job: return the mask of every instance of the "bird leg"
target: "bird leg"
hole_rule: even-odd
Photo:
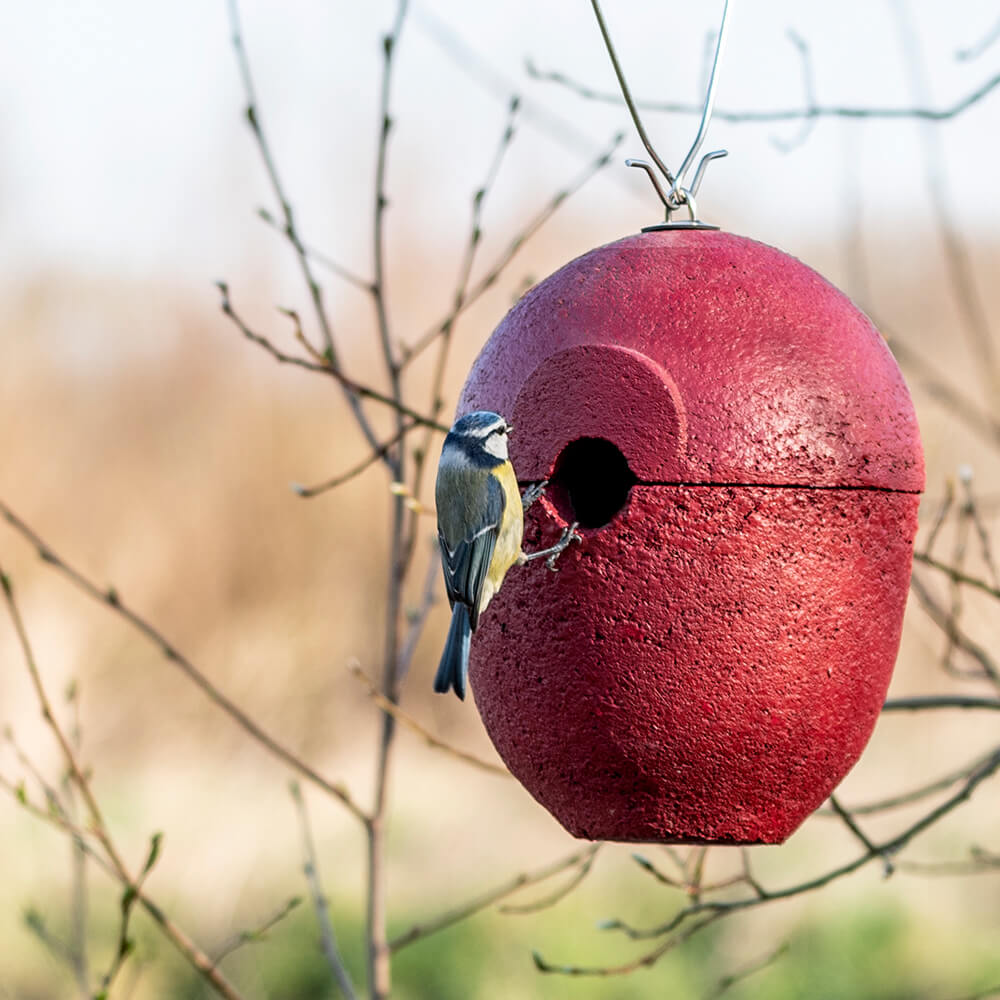
[[[555,545],[539,551],[528,554],[522,553],[521,563],[526,563],[541,558],[546,558],[546,567],[554,572],[558,571],[555,564],[557,558],[574,540],[582,542],[582,536],[577,533],[578,522],[574,522],[563,531],[562,536]]]
[[[543,495],[550,480],[543,480],[529,487],[522,496],[522,508],[526,510],[538,499]]]

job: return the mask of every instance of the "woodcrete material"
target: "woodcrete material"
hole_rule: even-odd
[[[783,841],[829,794],[861,754],[876,720],[897,654],[924,463],[913,408],[900,372],[878,332],[847,298],[812,270],[776,249],[734,235],[710,231],[665,231],[629,237],[575,259],[527,294],[505,318],[484,348],[466,384],[458,410],[492,409],[512,419],[511,455],[522,484],[553,477],[548,493],[527,514],[525,549],[552,544],[570,519],[582,521],[584,540],[565,551],[554,574],[537,562],[511,572],[473,639],[470,678],[490,738],[514,775],[570,832],[581,837],[630,841],[750,843]]]

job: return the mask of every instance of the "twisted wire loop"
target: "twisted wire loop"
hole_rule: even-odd
[[[722,19],[717,38],[710,76],[698,131],[678,171],[674,174],[657,153],[643,125],[616,53],[598,0],[591,0],[597,21],[627,107],[640,138],[653,163],[638,159],[626,159],[626,166],[642,169],[648,176],[665,211],[665,222],[644,228],[643,232],[671,228],[692,228],[717,229],[717,226],[702,222],[697,218],[696,197],[710,161],[727,156],[729,151],[722,149],[712,151],[701,157],[690,183],[686,183],[686,179],[704,142],[714,109],[720,59],[725,45],[728,23],[729,0],[724,0]],[[682,208],[686,209],[688,217],[687,221],[673,222],[670,217]],[[654,163],[669,185],[669,190],[665,190],[656,173]]]

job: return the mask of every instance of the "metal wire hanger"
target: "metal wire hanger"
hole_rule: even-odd
[[[644,128],[611,40],[598,0],[590,0],[623,96],[640,138],[650,157],[669,185],[669,190],[665,191],[651,164],[644,160],[626,159],[626,166],[642,168],[648,175],[665,210],[665,222],[643,228],[644,232],[667,229],[716,229],[720,227],[698,220],[695,200],[709,162],[728,155],[728,151],[723,149],[709,152],[702,157],[689,185],[686,178],[705,139],[714,106],[719,62],[726,38],[729,0],[725,0],[707,91],[698,132],[675,176],[656,152]],[[688,219],[675,222],[671,221],[672,213],[686,207]]]

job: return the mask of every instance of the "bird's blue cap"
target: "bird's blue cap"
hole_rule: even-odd
[[[508,426],[505,418],[495,412],[487,411],[475,411],[458,418],[452,428],[452,433],[460,435],[478,435],[498,425]]]

